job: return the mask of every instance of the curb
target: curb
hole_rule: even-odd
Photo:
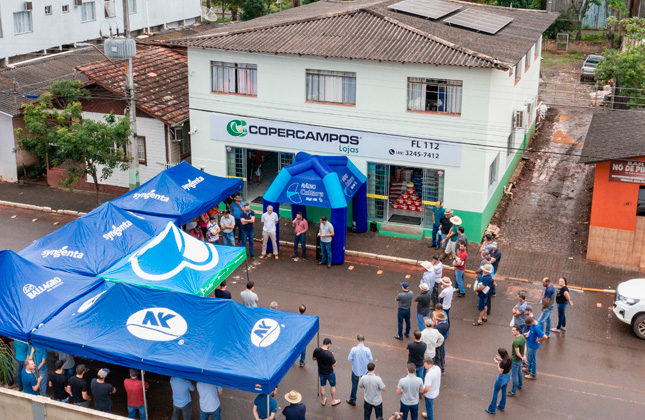
[[[0,200],[0,206],[4,206],[25,209],[37,211],[41,211],[49,213],[70,215],[75,216],[82,216],[88,213],[80,212],[72,210],[61,210],[63,209],[56,210],[49,207],[44,207],[27,204],[4,201]]]

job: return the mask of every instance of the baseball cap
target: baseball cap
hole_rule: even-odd
[[[215,215],[211,215],[210,218],[210,220],[216,220],[217,217]]]
[[[402,287],[407,289],[409,287],[409,283],[407,282],[403,282],[399,284],[402,286]]]
[[[100,369],[97,375],[100,378],[105,378],[110,372],[111,371],[107,368],[104,368]]]

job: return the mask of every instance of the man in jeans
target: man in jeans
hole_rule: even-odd
[[[351,373],[352,387],[350,397],[346,402],[354,407],[356,404],[356,397],[357,389],[360,378],[368,373],[367,366],[373,359],[372,354],[370,349],[364,345],[365,337],[359,334],[357,337],[358,344],[351,349],[348,357],[348,361],[352,362],[352,375]]]
[[[518,327],[519,332],[523,334],[523,327],[525,323],[526,314],[525,314],[528,304],[526,301],[526,294],[523,292],[518,292],[517,296],[518,298],[518,303],[514,306],[512,310],[514,319],[514,326]]]
[[[200,410],[200,420],[221,420],[221,415],[220,396],[223,390],[222,387],[215,385],[201,382],[197,382],[197,389],[199,394]]]
[[[542,284],[545,288],[545,290],[542,299],[542,311],[539,319],[538,324],[541,330],[548,336],[551,330],[551,316],[554,308],[555,298],[555,288],[551,285],[549,277],[542,278]]]
[[[236,224],[236,219],[231,214],[229,210],[227,209],[223,210],[223,215],[220,221],[220,226],[224,245],[235,246],[235,235],[234,231]]]
[[[398,384],[396,394],[401,396],[400,407],[400,411],[402,414],[402,420],[407,420],[409,411],[411,420],[418,420],[418,409],[420,392],[422,392],[424,388],[422,379],[416,376],[416,366],[412,363],[408,363],[407,368],[407,376],[401,379]]]
[[[514,338],[512,344],[512,361],[511,376],[513,384],[512,385],[512,390],[506,394],[510,397],[515,397],[517,389],[522,389],[523,383],[521,365],[522,367],[522,362],[527,360],[526,356],[526,342],[525,337],[521,334],[520,327],[514,325],[511,330]]]
[[[276,260],[278,259],[278,247],[276,235],[276,225],[280,222],[277,214],[273,212],[273,206],[269,205],[266,212],[262,215],[261,220],[263,224],[263,234],[262,253],[259,259],[264,259],[267,255],[267,249],[268,241],[271,240],[273,252]],[[270,253],[269,256],[273,256]]]
[[[138,378],[138,370],[134,369],[129,369],[129,373],[130,377],[124,380],[124,385],[127,395],[127,400],[128,418],[135,419],[137,411],[139,414],[139,418],[142,420],[146,420],[145,410],[145,406],[142,380]],[[149,386],[146,381],[145,387],[147,390]]]
[[[528,338],[526,343],[527,349],[528,372],[525,376],[526,379],[535,379],[537,374],[537,368],[536,355],[542,341],[549,338],[539,327],[536,322],[532,317],[528,316],[525,320],[526,325],[529,326]]]
[[[433,420],[433,409],[434,401],[438,396],[440,391],[441,371],[439,367],[435,366],[432,358],[426,358],[424,361],[425,374],[424,381],[424,389],[421,391],[424,395],[425,404],[426,408],[426,412],[422,413],[422,417]]]
[[[247,239],[248,241],[248,247],[251,258],[254,258],[254,232],[253,227],[255,220],[255,213],[250,209],[250,205],[248,203],[244,205],[244,210],[241,215],[241,222],[242,226],[241,231],[241,236],[242,246],[247,246]]]
[[[441,201],[437,200],[437,201],[434,207],[432,207],[432,210],[434,218],[432,232],[432,242],[429,246],[430,248],[434,247],[438,248],[440,243],[439,236],[440,220],[445,216],[446,212],[442,205]]]
[[[465,296],[465,289],[463,279],[464,274],[466,265],[467,256],[468,256],[466,247],[464,243],[459,243],[459,249],[457,252],[457,257],[454,262],[456,283],[459,289],[459,297]]]
[[[384,382],[379,376],[375,374],[375,364],[371,362],[367,364],[367,374],[361,377],[359,381],[359,386],[365,390],[364,395],[364,420],[370,420],[372,410],[374,410],[377,420],[382,418],[383,412],[381,392],[385,392],[386,388]]]
[[[295,218],[292,223],[294,228],[294,253],[292,257],[294,259],[298,259],[298,246],[301,245],[302,255],[302,261],[306,260],[306,233],[308,229],[308,224],[307,220],[303,218],[302,212],[298,212]]]
[[[237,233],[239,241],[242,242],[242,235],[243,225],[241,221],[241,217],[244,210],[245,204],[242,200],[240,195],[236,195],[233,202],[230,207],[231,213],[235,220],[235,225],[237,229]]]
[[[410,310],[413,298],[413,294],[409,289],[408,291],[409,286],[408,282],[402,282],[401,285],[402,291],[396,297],[396,301],[398,301],[397,322],[398,320],[398,334],[394,338],[399,340],[403,339],[402,335],[403,331],[403,321],[405,320],[406,324],[405,337],[409,339],[410,325]]]
[[[190,420],[192,412],[192,402],[190,392],[194,391],[195,389],[194,385],[189,381],[178,377],[171,377],[170,383],[172,391],[173,405],[173,411],[171,420],[179,420],[179,415],[181,412],[184,420]]]
[[[331,248],[332,242],[332,238],[335,234],[333,225],[329,222],[328,222],[326,217],[322,216],[320,220],[320,228],[318,234],[320,238],[321,248],[321,261],[317,264],[321,265],[327,263],[327,267],[331,269],[332,259],[332,252]]]

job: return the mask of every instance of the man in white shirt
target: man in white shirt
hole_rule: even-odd
[[[217,222],[217,218],[215,215],[211,215],[209,220],[209,224],[207,226],[207,239],[209,243],[213,244],[217,244],[219,240],[219,234],[221,230]]]
[[[432,359],[436,356],[436,348],[441,346],[445,339],[441,333],[436,329],[434,328],[435,322],[432,318],[424,318],[425,328],[421,333],[421,341],[426,344],[426,350],[424,354],[424,360],[429,358]],[[424,371],[424,378],[425,376],[425,369]]]
[[[241,299],[244,306],[251,307],[257,307],[258,296],[254,291],[254,281],[248,281],[245,290],[240,293]]]
[[[261,220],[263,224],[263,236],[262,253],[259,259],[264,259],[267,255],[266,251],[267,249],[268,240],[270,239],[272,244],[273,254],[269,254],[270,257],[274,255],[276,260],[278,259],[278,247],[276,237],[276,225],[280,222],[277,214],[273,212],[273,207],[269,205],[266,212],[262,215]]]
[[[439,299],[448,318],[448,323],[450,323],[449,313],[451,306],[454,290],[451,279],[447,277],[441,278],[441,292],[439,295]]]
[[[443,276],[443,264],[440,260],[439,255],[432,255],[432,262],[434,270],[434,275],[435,281],[434,288],[430,290],[432,297],[432,304],[434,305],[438,302],[438,298],[440,281]]]
[[[427,373],[425,374],[424,387],[421,392],[424,396],[426,408],[426,412],[422,413],[422,417],[429,420],[433,420],[433,407],[434,401],[438,396],[440,391],[441,371],[439,367],[434,365],[432,358],[426,358],[424,361],[424,367]]]
[[[364,345],[365,337],[359,334],[357,337],[358,344],[351,349],[348,357],[348,361],[352,362],[352,373],[351,377],[352,381],[352,387],[350,397],[346,402],[354,407],[356,404],[356,396],[358,384],[361,377],[367,374],[367,364],[373,360],[372,354],[370,349]]]

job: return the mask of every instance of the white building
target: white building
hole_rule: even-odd
[[[51,0],[43,1],[3,0],[0,3],[0,62],[10,63],[12,57],[55,48],[61,49],[67,45],[100,38],[102,34],[109,35],[110,30],[123,32],[123,0]],[[200,21],[201,9],[200,0],[129,0],[129,16],[131,30],[135,32],[159,30],[193,24]]]
[[[438,199],[463,219],[467,234],[476,241],[490,221],[519,158],[534,125],[540,66],[541,34],[557,18],[557,13],[496,7],[453,1],[431,0],[408,0],[402,6],[395,0],[376,2],[362,1],[320,2],[222,28],[177,42],[188,47],[190,114],[194,165],[216,175],[255,178],[254,171],[262,162],[263,185],[245,184],[246,199],[257,203],[279,169],[290,163],[295,152],[304,151],[321,154],[346,154],[368,177],[369,219],[381,223],[401,223],[426,229],[432,228],[431,204]],[[414,191],[407,192],[407,182],[413,182]],[[262,151],[249,157],[249,150]],[[414,13],[392,10],[406,8]]]

